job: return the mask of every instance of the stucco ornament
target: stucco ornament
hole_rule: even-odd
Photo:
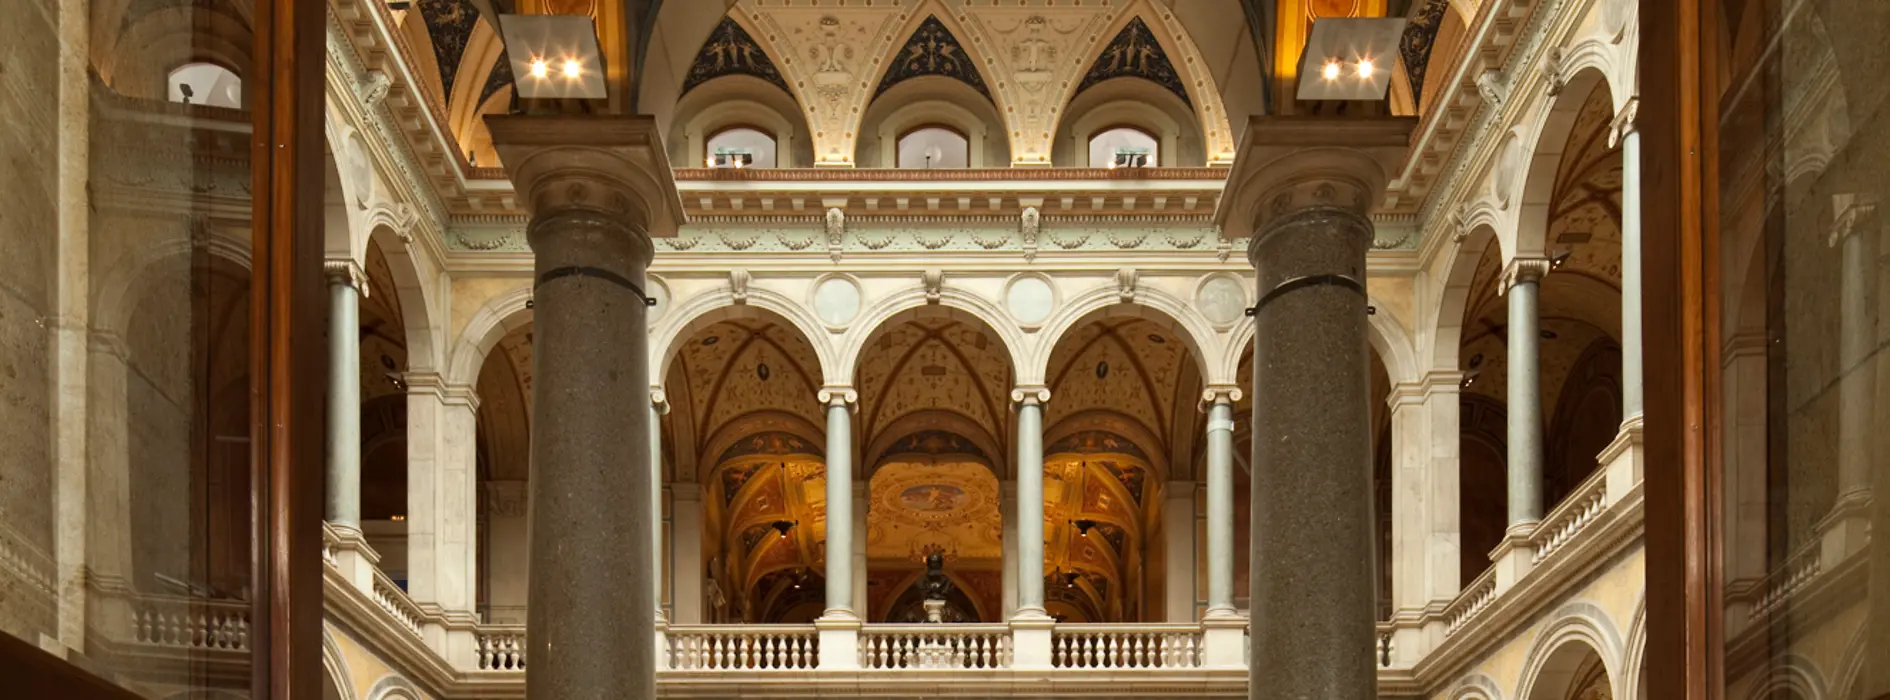
[[[1491,68],[1477,77],[1476,83],[1479,93],[1483,100],[1494,108],[1501,105],[1503,98],[1500,86],[1502,77],[1500,71]]]
[[[757,39],[773,46],[773,54],[782,57],[780,69],[805,106],[812,135],[816,166],[852,166],[858,125],[872,92],[871,80],[879,73],[877,61],[890,50],[907,12],[895,4],[845,4],[825,0],[788,7],[770,7],[764,12],[746,12],[749,26],[759,29]]]
[[[1000,104],[1004,107],[1010,132],[1013,164],[1045,166],[1051,163],[1052,139],[1068,96],[1089,60],[1088,49],[1113,21],[1117,10],[1093,5],[1059,6],[1054,16],[1034,7],[980,8],[957,16],[973,46],[1004,47],[985,56],[991,62]]]

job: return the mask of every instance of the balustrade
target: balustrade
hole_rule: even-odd
[[[209,601],[184,597],[151,595],[139,597],[133,606],[134,640],[140,644],[197,650],[213,650],[245,652],[249,649],[249,603],[244,601],[224,600]]]
[[[1008,627],[1001,625],[902,624],[898,625],[871,625],[861,629],[859,665],[865,669],[988,669],[1009,668],[1012,660],[1011,636]]]
[[[418,607],[403,590],[383,573],[376,569],[374,575],[372,597],[379,606],[394,617],[410,632],[416,636],[422,636],[422,622],[425,617]]]
[[[486,625],[481,628],[478,637],[478,669],[488,671],[523,671],[526,667],[525,629],[523,625]]]
[[[682,671],[715,670],[803,670],[815,668],[818,660],[818,636],[812,625],[764,626],[671,626],[666,635],[667,669]]]
[[[1495,569],[1488,569],[1464,589],[1457,599],[1444,612],[1446,622],[1445,637],[1455,634],[1491,605],[1497,596]]]
[[[1531,538],[1534,548],[1533,562],[1538,565],[1560,550],[1599,516],[1607,507],[1607,470],[1597,470],[1547,516],[1535,530]]]
[[[1202,632],[1196,625],[1094,625],[1072,624],[1057,626],[1052,635],[1052,665],[1061,668],[1127,669],[1168,668],[1193,668],[1201,666]]]

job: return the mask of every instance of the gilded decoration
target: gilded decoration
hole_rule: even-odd
[[[796,93],[790,88],[765,50],[732,17],[724,17],[707,39],[693,61],[681,89],[683,94],[712,79],[729,75],[747,75],[761,79],[777,86],[792,96]]]
[[[905,80],[926,75],[935,75],[953,78],[965,83],[989,99],[991,95],[972,57],[936,16],[928,16],[914,32],[888,67],[874,94],[875,99],[893,86]]]
[[[1173,93],[1185,104],[1192,105],[1187,89],[1175,67],[1152,32],[1139,16],[1130,21],[1100,53],[1076,89],[1076,95],[1106,80],[1121,77],[1134,77],[1152,81]]]
[[[465,0],[416,0],[414,4],[427,25],[441,81],[443,100],[452,94],[459,67],[476,24],[480,18],[475,8]]]
[[[1414,103],[1422,105],[1422,94],[1427,68],[1438,32],[1446,12],[1449,8],[1450,0],[1426,0],[1419,10],[1412,15],[1400,40],[1400,52],[1406,71]]]
[[[851,166],[858,125],[869,94],[871,76],[878,73],[877,58],[887,54],[896,38],[892,33],[905,22],[905,11],[893,4],[847,5],[785,5],[746,0],[736,8],[782,57],[781,71],[804,105],[813,138],[815,164],[823,166]]]
[[[1051,135],[1055,132],[1067,102],[1069,85],[1080,78],[1094,35],[1100,35],[1115,18],[1115,9],[1089,5],[1065,5],[1050,13],[1039,7],[982,7],[957,17],[971,43],[992,48],[988,58],[992,75],[1002,97],[1011,134],[1013,163],[1021,165],[1049,165],[1051,157]]]

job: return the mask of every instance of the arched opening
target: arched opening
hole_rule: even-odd
[[[1095,161],[1096,139],[1106,133],[1117,132],[1119,137],[1133,139],[1133,132],[1140,132],[1155,141],[1147,166],[1200,166],[1206,163],[1206,146],[1200,123],[1192,107],[1169,90],[1147,79],[1132,77],[1117,77],[1095,84],[1071,100],[1058,123],[1051,162],[1060,167],[1108,167]],[[1119,132],[1126,127],[1130,133]]]
[[[1046,409],[1045,486],[1045,592],[1049,612],[1069,622],[1193,621],[1196,605],[1176,606],[1175,600],[1194,600],[1195,581],[1206,574],[1189,571],[1194,539],[1192,522],[1180,532],[1164,510],[1171,505],[1193,508],[1168,493],[1198,479],[1193,472],[1204,466],[1205,436],[1198,404],[1203,386],[1201,362],[1185,330],[1174,321],[1144,308],[1117,306],[1081,320],[1062,335],[1052,349],[1046,375],[1052,398]]]
[[[1089,168],[1150,167],[1160,164],[1160,145],[1156,137],[1144,130],[1133,127],[1114,127],[1098,133],[1091,137],[1089,143]]]
[[[1530,686],[1524,692],[1520,700],[1609,700],[1615,697],[1607,669],[1601,656],[1585,642],[1569,641],[1561,644],[1543,661]]]
[[[896,167],[927,169],[970,168],[969,141],[964,133],[947,126],[932,125],[915,128],[905,132],[898,137]]]
[[[924,150],[937,145],[941,155],[933,159],[929,167],[1004,167],[1010,162],[1009,141],[1004,122],[990,98],[959,79],[938,75],[925,75],[905,79],[879,93],[862,116],[854,160],[859,167],[927,168]],[[916,136],[930,141],[914,141],[915,152],[907,153],[907,137]],[[965,163],[958,166],[955,154],[962,149]],[[917,133],[928,128],[941,129],[944,133]],[[961,137],[965,142],[961,149],[957,142]]]
[[[706,143],[705,166],[713,168],[776,168],[776,143],[773,136],[755,128],[747,126],[735,126],[723,129],[710,136]]]
[[[853,378],[860,397],[856,420],[866,487],[854,510],[862,559],[855,590],[872,621],[908,621],[923,614],[924,592],[917,587],[926,569],[926,555],[941,554],[943,574],[951,581],[945,612],[946,619],[993,622],[1003,620],[1010,609],[1005,573],[1015,558],[1015,537],[1005,537],[1006,512],[1014,506],[1003,499],[1012,426],[1009,396],[1013,384],[1011,358],[996,331],[968,313],[938,307],[927,307],[889,319],[867,337]]]
[[[703,326],[681,339],[663,377],[669,412],[663,419],[663,472],[668,494],[663,580],[665,601],[675,622],[808,623],[825,610],[826,523],[825,415],[816,397],[823,380],[814,347],[790,322],[772,313],[749,308]]]
[[[232,109],[242,109],[243,103],[242,79],[233,71],[215,63],[195,62],[182,65],[172,70],[168,77],[167,99],[174,102]]]
[[[525,622],[528,572],[527,499],[531,446],[533,355],[534,327],[528,320],[504,334],[491,349],[480,368],[476,386],[479,401],[475,421],[475,477],[478,483],[476,533],[476,605],[488,622],[519,625]]]

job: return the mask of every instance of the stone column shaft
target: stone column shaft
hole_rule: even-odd
[[[669,411],[665,393],[659,388],[653,388],[651,393],[652,399],[649,417],[650,423],[650,437],[649,442],[651,481],[651,517],[654,525],[651,529],[651,545],[652,569],[656,582],[652,590],[654,609],[658,621],[667,621],[664,606],[663,594],[666,582],[674,575],[673,570],[664,554],[665,531],[663,525],[664,500],[663,493],[663,467],[661,441],[661,419]]]
[[[1525,258],[1512,261],[1504,272],[1503,283],[1508,298],[1507,455],[1508,525],[1512,528],[1538,523],[1543,515],[1544,424],[1541,401],[1539,348],[1541,335],[1538,312],[1539,281],[1549,268],[1546,260]]]
[[[1369,214],[1391,172],[1403,160],[1414,119],[1256,117],[1249,122],[1217,219],[1228,231],[1252,232],[1247,253],[1256,272],[1251,481],[1251,619],[1248,697],[1258,700],[1368,700],[1376,697],[1374,541],[1366,255],[1376,235]],[[1209,666],[1221,665],[1220,644],[1206,642]],[[1204,619],[1204,636],[1215,628]]]
[[[827,389],[820,392],[820,401],[827,406],[826,445],[826,607],[822,617],[837,620],[858,620],[853,599],[853,517],[851,404],[857,401],[857,393],[850,389]]]
[[[1002,619],[1008,619],[1015,614],[1018,606],[1018,548],[1017,483],[1013,480],[1002,482],[1000,486],[1000,512],[1002,532],[1002,562],[1001,566],[1002,588]]]
[[[365,280],[360,268],[352,261],[326,262],[330,294],[330,348],[331,366],[327,396],[327,521],[338,527],[360,530],[361,431],[359,301]]]
[[[1219,617],[1235,616],[1233,585],[1234,577],[1234,537],[1235,515],[1233,435],[1234,431],[1234,404],[1241,396],[1239,388],[1210,388],[1202,399],[1209,404],[1206,426],[1207,436],[1207,474],[1208,604],[1207,615]]]
[[[683,214],[655,120],[641,115],[490,115],[486,120],[499,155],[532,217],[526,232],[534,255],[534,372],[530,491],[530,543],[527,700],[576,700],[655,697],[656,643],[654,537],[652,433],[646,272],[654,254],[652,235],[673,235]]]
[[[1622,188],[1622,268],[1622,381],[1624,422],[1632,422],[1643,415],[1644,376],[1643,363],[1643,327],[1642,322],[1643,290],[1641,262],[1642,231],[1641,172],[1641,138],[1634,121],[1638,108],[1638,98],[1633,98],[1617,117],[1613,133],[1620,143],[1623,161]]]
[[[1044,515],[1043,404],[1049,399],[1049,390],[1040,388],[1022,388],[1013,391],[1012,399],[1018,406],[1018,455],[1015,467],[1017,478],[1017,540],[1018,563],[1016,571],[1017,616],[1027,618],[1047,617],[1044,594]]]

